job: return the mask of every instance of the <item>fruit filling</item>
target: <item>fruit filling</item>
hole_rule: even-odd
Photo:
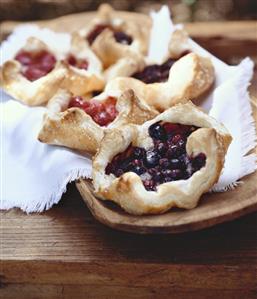
[[[37,52],[30,52],[22,50],[17,53],[17,54],[14,59],[18,61],[22,64],[22,72],[21,70],[22,75],[26,77],[29,81],[34,81],[44,76],[53,70],[54,67],[56,63],[56,59],[53,54],[45,50],[44,50]]]
[[[132,37],[121,31],[119,31],[115,30],[112,26],[104,24],[98,24],[100,25],[96,25],[92,31],[88,34],[87,39],[90,45],[91,45],[100,33],[107,28],[113,31],[115,40],[119,43],[127,45],[129,45],[131,44],[133,40]]]
[[[72,66],[77,67],[77,68],[87,70],[88,68],[89,63],[88,62],[86,59],[79,59],[74,56],[75,55],[69,54],[67,58],[66,59],[68,63]]]
[[[156,64],[147,66],[141,71],[133,74],[132,77],[142,81],[147,84],[151,83],[164,82],[168,80],[170,68],[178,59],[185,55],[189,53],[190,52],[185,52],[177,59],[173,59],[169,58],[167,61],[160,65]]]
[[[206,157],[204,153],[200,153],[195,157],[187,155],[186,148],[186,142],[191,133],[199,128],[191,125],[186,125],[163,122],[157,122],[150,126],[148,130],[149,134],[154,142],[154,146],[146,150],[146,149],[130,145],[124,152],[117,154],[107,166],[105,171],[108,176],[111,173],[118,177],[129,171],[134,172],[140,176],[146,190],[151,191],[156,191],[157,186],[163,183],[174,181],[187,179],[204,166],[206,161]]]
[[[116,102],[117,102],[116,98],[112,97],[108,97],[105,101],[101,102],[94,100],[85,101],[81,96],[75,96],[73,97],[72,97],[69,104],[69,108],[74,107],[76,107],[84,110],[87,114],[91,116],[94,121],[99,125],[102,126],[106,126],[112,122],[117,116],[118,112],[116,108]]]

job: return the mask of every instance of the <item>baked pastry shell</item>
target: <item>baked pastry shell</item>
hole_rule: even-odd
[[[120,130],[114,129],[106,133],[102,141],[99,149],[93,161],[93,182],[96,196],[104,200],[112,200],[118,204],[129,213],[138,215],[145,214],[155,214],[162,213],[174,207],[189,209],[194,208],[197,204],[202,194],[210,189],[217,181],[222,170],[227,149],[231,141],[231,137],[223,125],[219,124],[216,120],[210,117],[190,103],[176,105],[141,126],[129,125],[125,126]],[[132,172],[128,172],[117,178],[113,174],[107,175],[105,169],[107,165],[116,154],[124,151],[130,144],[148,149],[153,145],[153,141],[147,132],[150,125],[159,121],[177,123],[190,125],[194,125],[200,128],[191,134],[187,141],[186,150],[188,154],[194,156],[203,152],[206,156],[206,162],[205,166],[195,173],[188,179],[169,182],[157,186],[157,191],[147,191],[144,187],[141,178],[136,174]]]
[[[194,53],[190,53],[176,61],[172,66],[169,73],[169,77],[167,82],[147,84],[134,78],[116,78],[110,81],[106,86],[106,90],[124,90],[131,88],[138,97],[161,112],[179,103],[185,103],[191,100],[196,99],[210,89],[213,84],[215,77],[214,72],[214,68],[210,59]]]
[[[42,142],[52,144],[65,146],[70,148],[85,151],[93,154],[95,153],[106,130],[119,127],[122,125],[130,123],[142,124],[147,120],[154,118],[158,113],[157,111],[141,101],[137,98],[132,90],[125,91],[117,99],[116,108],[118,111],[118,115],[115,120],[105,127],[100,126],[85,112],[81,109],[76,107],[68,108],[69,102],[72,95],[70,91],[61,89],[57,93],[49,102],[48,107],[50,111],[45,114],[42,127],[37,138]],[[103,101],[110,96],[106,93],[103,93],[93,99]]]

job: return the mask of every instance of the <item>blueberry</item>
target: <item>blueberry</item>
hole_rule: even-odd
[[[108,163],[108,164],[105,170],[105,172],[108,176],[110,173],[113,173],[114,169],[113,163]]]
[[[177,134],[173,136],[171,140],[172,145],[173,144],[177,144],[182,138],[183,137],[179,134]]]
[[[159,160],[159,165],[160,165],[162,169],[169,168],[170,166],[170,162],[167,158],[163,158]]]
[[[153,180],[157,183],[161,182],[162,178],[162,173],[159,171],[157,171],[153,176]]]
[[[164,154],[167,150],[168,148],[166,144],[162,142],[160,142],[160,143],[156,145],[156,148],[159,154]]]
[[[153,139],[164,140],[166,139],[166,134],[164,129],[160,124],[159,122],[152,124],[149,128],[148,130],[149,134]]]
[[[196,172],[198,170],[204,166],[206,161],[206,158],[205,154],[201,153],[199,154],[195,157],[193,158],[192,163],[193,166]]]
[[[139,166],[135,166],[132,171],[139,175],[143,174],[145,172],[145,168]]]
[[[118,163],[119,167],[125,171],[129,171],[132,165],[131,164],[129,159],[124,159],[126,160],[121,161]]]
[[[143,159],[145,151],[144,149],[139,147],[135,147],[133,151],[133,155],[136,159],[137,158]]]
[[[150,168],[149,170],[148,168],[148,173],[152,176],[153,176],[157,173],[156,172],[160,171],[156,168]]]
[[[179,169],[175,169],[171,170],[172,174],[171,172],[171,178],[172,176],[173,180],[179,180],[182,176],[182,171]]]
[[[177,143],[177,146],[184,150],[185,150],[186,141],[184,139],[180,139]]]
[[[170,160],[170,168],[174,169],[179,168],[183,168],[182,163],[179,159],[175,158],[174,158]]]
[[[172,170],[168,169],[164,169],[163,171],[162,169],[162,174],[164,177],[164,178],[168,177],[172,177]]]
[[[118,177],[120,176],[124,173],[123,170],[119,168],[120,169],[117,169],[115,174],[117,178]]]
[[[167,157],[169,158],[171,158],[175,157],[173,158],[179,157],[182,152],[180,147],[177,145],[174,145],[170,146],[167,152]]]
[[[149,168],[153,167],[157,165],[159,161],[159,157],[160,158],[157,151],[155,149],[151,149],[146,152],[145,161],[146,166]]]
[[[130,45],[131,44],[133,40],[132,40],[131,36],[130,36],[125,33],[121,31],[118,31],[114,33],[115,40],[119,43],[127,45]]]

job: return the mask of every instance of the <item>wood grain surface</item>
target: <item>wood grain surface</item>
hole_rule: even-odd
[[[0,298],[9,299],[61,299],[100,298],[104,299],[137,298],[237,298],[256,298],[257,290],[256,278],[257,268],[257,240],[256,236],[257,214],[255,213],[234,221],[196,232],[191,232],[174,235],[140,235],[112,230],[96,221],[82,200],[74,184],[71,184],[59,204],[48,211],[40,214],[26,214],[17,209],[0,212]],[[233,56],[233,48],[228,37],[226,52]],[[242,40],[241,45],[242,56],[247,55],[249,51]],[[257,75],[250,91],[256,92]],[[206,24],[201,31],[208,32]],[[240,22],[236,28],[241,28]],[[225,35],[230,36],[228,30]]]

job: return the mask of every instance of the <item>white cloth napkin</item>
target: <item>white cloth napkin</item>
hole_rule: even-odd
[[[65,191],[67,183],[82,177],[89,177],[91,172],[91,160],[65,148],[41,144],[37,139],[37,135],[45,108],[31,108],[12,100],[2,92],[0,108],[1,126],[1,194],[0,209],[9,209],[16,206],[27,212],[39,212],[50,208],[53,204],[58,202]],[[253,62],[249,59],[245,59],[238,67],[230,67],[211,55],[194,42],[190,41],[193,50],[202,55],[210,56],[214,64],[216,75],[215,92],[206,97],[200,104],[208,112],[226,125],[234,139],[228,153],[224,172],[214,190],[223,191],[236,186],[236,182],[243,176],[252,172],[256,169],[256,155],[246,155],[256,144],[256,136],[247,87],[252,76]],[[45,29],[43,30],[31,25],[19,27],[1,47],[1,63],[12,57],[24,43],[27,37],[32,35],[43,39],[50,47],[54,47],[57,40],[59,44],[58,49],[63,52],[67,51],[70,39],[68,34],[58,34]],[[170,22],[167,12],[161,15],[165,9],[151,17],[156,18],[161,17],[163,23],[159,20],[154,26],[155,33],[152,38],[152,46],[158,38],[158,34],[164,25]],[[156,57],[154,46],[149,54]],[[167,44],[162,52],[165,56]],[[60,48],[62,41],[65,46]],[[164,40],[168,43],[167,36]],[[170,27],[170,31],[175,29]]]
[[[1,104],[2,142],[1,154],[2,160],[1,166],[2,172],[1,174],[2,182],[1,198],[0,209],[8,209],[14,207],[18,207],[27,212],[40,211],[50,208],[53,204],[58,202],[65,191],[67,183],[81,177],[89,177],[91,173],[91,164],[90,159],[74,153],[70,150],[55,146],[49,146],[38,141],[37,136],[39,130],[42,122],[42,117],[46,109],[41,107],[35,108],[30,108],[15,101],[10,100]]]

